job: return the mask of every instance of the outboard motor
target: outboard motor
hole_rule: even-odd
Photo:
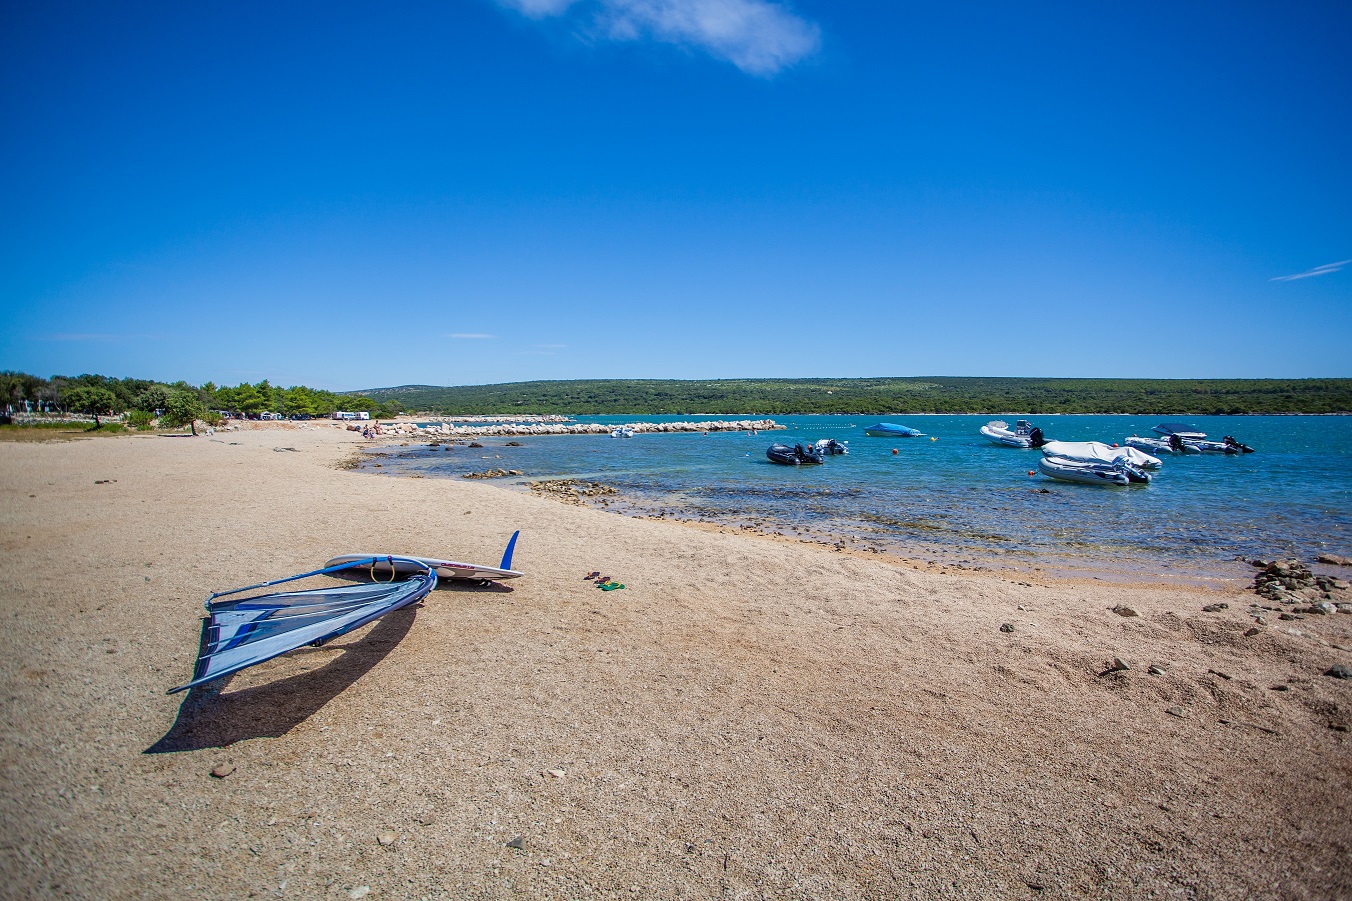
[[[1047,443],[1043,431],[1037,427],[1033,427],[1029,433],[1030,447],[1035,448],[1039,448],[1043,446]]]
[[[1255,449],[1240,442],[1232,436],[1227,436],[1223,437],[1223,442],[1226,446],[1234,449],[1242,453],[1253,453]]]
[[[1180,436],[1176,434],[1170,434],[1168,439],[1171,449],[1177,452],[1182,452],[1184,448],[1183,442]]]

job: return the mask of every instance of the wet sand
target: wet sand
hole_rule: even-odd
[[[0,614],[4,708],[0,790],[4,897],[599,898],[967,897],[1328,898],[1351,895],[1352,681],[1323,676],[1332,664],[1352,662],[1352,615],[1255,624],[1247,591],[934,570],[890,558],[709,527],[629,518],[467,480],[397,479],[339,468],[363,442],[325,424],[268,426],[195,438],[139,437],[0,445]],[[494,563],[514,528],[522,531],[515,564],[529,575],[499,588],[444,586],[424,603],[319,649],[306,649],[241,673],[216,690],[165,696],[192,673],[203,600],[210,591],[304,571],[343,551],[401,551]],[[581,577],[596,569],[627,584],[603,593]],[[1129,669],[1103,675],[1118,657]]]

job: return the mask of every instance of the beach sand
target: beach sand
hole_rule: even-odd
[[[361,443],[353,434],[324,424],[262,427],[193,438],[150,436],[0,445],[0,674],[4,695],[0,756],[0,896],[102,898],[1331,898],[1352,896],[1352,682],[1322,675],[1335,663],[1352,664],[1352,616],[1314,616],[1256,626],[1245,591],[1061,581],[1009,574],[928,572],[892,558],[606,513],[473,481],[393,478],[339,468]],[[165,696],[190,677],[207,593],[304,571],[343,551],[408,552],[494,564],[515,528],[522,529],[515,564],[528,575],[497,590],[445,585],[424,602],[321,648],[303,650],[236,675],[220,691]],[[604,593],[582,578],[595,569],[627,585]],[[1102,676],[1116,657],[1130,669]]]

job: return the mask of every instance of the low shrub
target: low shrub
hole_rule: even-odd
[[[129,428],[133,428],[139,431],[147,431],[153,428],[155,417],[149,410],[131,410],[126,417],[126,423]]]

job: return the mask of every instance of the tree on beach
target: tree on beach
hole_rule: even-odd
[[[166,425],[173,427],[187,425],[191,427],[193,436],[197,435],[195,425],[196,419],[204,419],[208,413],[200,398],[195,391],[189,391],[179,390],[172,393],[168,398],[161,421]]]
[[[78,385],[63,392],[61,401],[68,411],[93,415],[96,429],[101,427],[100,415],[110,415],[116,403],[116,396],[107,388],[84,385]]]
[[[0,402],[12,407],[16,407],[25,401],[36,403],[40,398],[40,389],[46,385],[46,380],[23,372],[5,371],[0,373]]]
[[[155,384],[147,388],[138,395],[131,406],[135,409],[154,413],[166,409],[172,393],[162,385]]]

